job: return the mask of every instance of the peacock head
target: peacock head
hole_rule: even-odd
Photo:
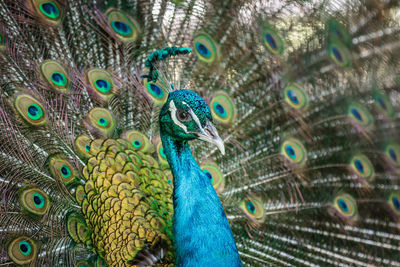
[[[166,102],[161,109],[160,118],[160,125],[161,131],[176,140],[183,141],[187,141],[195,139],[200,139],[215,144],[223,154],[225,153],[224,144],[217,131],[213,123],[211,112],[205,100],[196,93],[190,90],[182,89],[170,93]]]

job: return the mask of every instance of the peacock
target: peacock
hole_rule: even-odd
[[[400,3],[395,0],[124,0],[0,0],[0,266],[381,266],[400,266],[400,89]]]

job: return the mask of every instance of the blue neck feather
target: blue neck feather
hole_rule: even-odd
[[[188,142],[175,140],[161,131],[161,136],[164,149],[173,174],[174,192],[174,229],[177,264],[179,266],[241,266],[240,260],[230,227],[219,199],[209,179],[200,168],[193,157]]]

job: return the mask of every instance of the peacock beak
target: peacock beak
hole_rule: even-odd
[[[223,155],[225,155],[225,150],[223,141],[218,134],[218,133],[214,125],[208,120],[207,119],[206,126],[205,124],[204,128],[200,128],[200,132],[197,132],[199,139],[209,142],[216,145]]]

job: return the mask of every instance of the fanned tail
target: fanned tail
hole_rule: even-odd
[[[220,134],[226,144],[226,156],[210,145],[195,141],[192,146],[196,158],[218,192],[233,232],[242,261],[247,266],[295,266],[316,265],[399,266],[400,194],[399,187],[400,147],[397,133],[399,129],[399,25],[397,21],[398,5],[397,1],[245,1],[104,1],[100,3],[76,1],[7,0],[0,3],[0,193],[0,265],[69,266],[91,264],[98,266],[127,265],[173,264],[172,209],[172,179],[158,133],[158,114],[170,91],[185,88],[198,92],[208,103]],[[172,47],[191,47],[193,53],[164,60],[159,51],[173,51]],[[160,56],[155,60],[148,60],[151,54]]]

